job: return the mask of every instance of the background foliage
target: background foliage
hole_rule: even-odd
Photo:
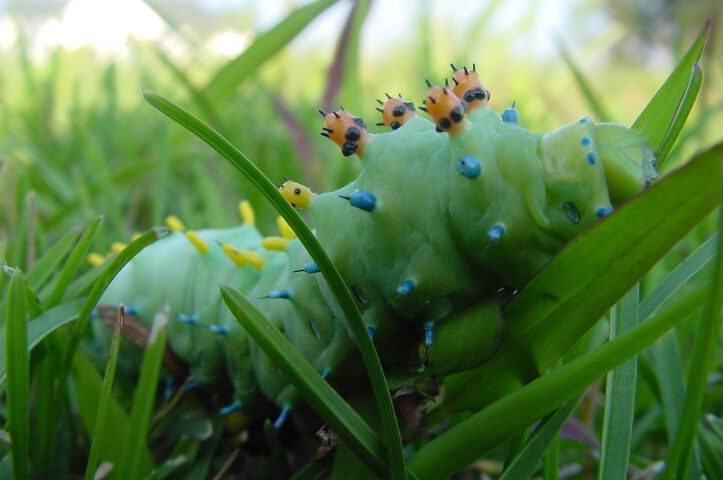
[[[668,161],[671,169],[718,141],[723,123],[720,4],[699,2],[694,10],[674,2],[613,2],[607,10],[592,1],[575,4],[569,31],[555,33],[560,55],[538,56],[528,31],[543,7],[531,8],[499,29],[501,2],[481,3],[468,14],[476,20],[462,31],[453,20],[444,23],[430,1],[404,19],[418,26],[412,35],[379,52],[368,39],[379,26],[367,22],[369,2],[318,1],[282,19],[282,29],[252,34],[255,42],[235,60],[209,55],[197,33],[175,26],[169,13],[157,8],[169,22],[166,36],[156,43],[130,42],[127,56],[100,56],[90,48],[53,48],[42,59],[33,54],[31,35],[20,33],[15,48],[0,51],[0,254],[8,266],[21,268],[43,302],[0,303],[0,318],[11,317],[7,305],[27,311],[30,318],[57,307],[52,318],[70,319],[87,287],[74,271],[89,271],[83,260],[86,251],[107,252],[113,241],[128,241],[132,233],[160,225],[167,214],[179,215],[190,228],[231,226],[238,222],[236,204],[242,197],[251,200],[259,213],[261,229],[271,233],[276,213],[253,186],[198,139],[149,108],[139,93],[141,88],[158,91],[195,112],[239,148],[274,182],[286,176],[303,181],[317,191],[333,189],[353,178],[359,165],[341,157],[319,134],[318,109],[342,105],[374,124],[376,99],[397,91],[418,102],[424,95],[426,77],[438,82],[449,75],[448,64],[476,64],[498,112],[515,101],[524,125],[535,131],[547,131],[591,112],[598,119],[631,124],[684,53],[710,15],[715,21],[701,60],[706,77],[697,103]],[[27,455],[34,474],[41,478],[85,471],[93,423],[84,417],[99,407],[81,392],[100,390],[101,380],[87,350],[71,358],[62,354],[82,332],[61,329],[38,345],[29,360],[30,384],[3,384],[0,417],[6,423],[10,406],[6,388],[27,390],[24,414],[35,419],[26,437],[37,441]],[[672,420],[683,414],[685,398],[675,390],[691,380],[687,373],[695,367],[695,316],[639,359],[630,472],[652,476],[669,450],[678,436]],[[567,436],[543,443],[551,452],[541,466],[545,478],[597,473],[597,449],[602,438],[604,381],[594,385],[580,401],[567,406],[574,419],[566,423]],[[114,449],[110,440],[92,442],[92,447],[114,457],[126,472],[139,471],[175,453],[207,448],[214,453],[195,452],[196,466],[183,473],[199,478],[222,469],[233,448],[211,448],[202,433],[209,420],[214,425],[212,443],[217,446],[224,431],[216,419],[197,418],[174,445],[155,445],[155,451]],[[703,413],[697,441],[686,442],[695,452],[690,473],[721,472],[721,345],[717,340],[705,377]],[[643,299],[717,228],[716,218],[708,218],[670,252],[640,284]],[[148,426],[141,406],[155,398],[135,398],[122,378],[107,406],[118,430]],[[349,21],[325,33],[324,42],[303,47],[295,42],[307,35],[306,22],[336,9]],[[706,305],[712,271],[709,267],[675,294],[680,308],[692,310],[691,301]],[[524,434],[502,443],[475,467],[493,475],[527,439]],[[595,348],[608,336],[602,322],[576,344],[561,363],[565,363]],[[0,477],[11,471],[7,431],[20,443],[23,432],[10,422],[0,438]],[[22,277],[2,274],[0,291],[6,299],[25,297]],[[63,270],[57,264],[78,238],[78,224],[87,228]],[[720,319],[709,333],[720,340]],[[148,386],[157,383],[158,373],[149,372]],[[161,415],[150,428],[163,431]],[[102,227],[93,219],[103,214]],[[557,474],[557,460],[565,467]],[[65,381],[72,368],[73,382]],[[384,9],[382,1],[370,7]]]

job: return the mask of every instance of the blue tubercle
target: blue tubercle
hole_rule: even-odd
[[[331,368],[327,367],[322,373],[321,376],[323,379],[327,379],[331,374]]]
[[[490,242],[497,242],[504,234],[504,227],[501,225],[497,224],[492,227],[487,233],[487,237]]]
[[[274,428],[277,430],[281,428],[287,419],[293,407],[289,404],[285,404],[282,408],[281,412],[278,417],[274,423]]]
[[[124,305],[124,314],[127,315],[137,316],[139,312],[138,308],[133,306],[128,306]]]
[[[465,177],[471,179],[477,178],[481,172],[481,167],[478,161],[475,157],[469,155],[461,156],[457,164],[457,169],[460,174]]]
[[[165,384],[164,393],[163,395],[165,400],[167,400],[171,398],[173,394],[173,377],[169,375],[166,379]]]
[[[191,381],[187,383],[185,387],[185,391],[189,391],[193,390],[198,387],[198,383],[195,381]]]
[[[305,273],[310,274],[319,273],[320,271],[319,267],[318,266],[315,262],[311,261],[308,261],[301,270],[297,270],[299,271],[303,271]]]
[[[220,415],[225,416],[229,414],[242,408],[242,405],[240,401],[236,400],[234,402],[220,409],[219,412]]]
[[[228,329],[224,326],[220,325],[209,325],[208,328],[210,331],[216,333],[220,335],[224,335],[224,336],[228,333]]]
[[[397,287],[397,293],[400,295],[406,295],[410,293],[415,287],[416,286],[414,281],[410,279],[408,279],[403,282]]]
[[[594,152],[589,152],[586,157],[587,160],[590,165],[594,165],[596,162],[596,156]]]
[[[360,209],[364,211],[370,212],[374,210],[376,206],[377,201],[375,196],[371,193],[365,190],[358,189],[353,192],[350,196],[340,196],[349,201],[352,206]]]
[[[434,330],[434,324],[432,323],[426,323],[424,326],[424,340],[425,346],[429,347],[433,344]]]
[[[504,122],[515,126],[519,126],[519,115],[515,108],[515,102],[513,102],[511,107],[503,111],[501,117]]]
[[[198,323],[198,318],[194,315],[185,314],[180,312],[177,316],[177,318],[181,321],[190,325],[197,325]]]
[[[371,326],[367,326],[367,328],[366,329],[370,339],[373,340],[375,335],[375,328]]]
[[[596,215],[600,218],[606,217],[612,213],[612,208],[600,207],[595,212]]]
[[[291,294],[289,290],[271,290],[265,298],[276,299],[287,299],[291,298]]]

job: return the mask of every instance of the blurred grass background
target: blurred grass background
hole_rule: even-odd
[[[45,3],[51,18],[30,15],[33,2],[7,2],[0,29],[0,256],[11,266],[29,267],[41,252],[76,225],[89,225],[98,214],[106,216],[93,248],[104,253],[114,241],[127,241],[131,234],[162,223],[167,214],[179,215],[190,228],[223,227],[238,224],[237,202],[246,197],[255,205],[262,231],[273,232],[276,213],[237,172],[200,141],[148,106],[139,94],[142,88],[156,91],[196,113],[234,143],[272,179],[281,182],[285,175],[321,191],[333,190],[352,179],[360,167],[355,160],[342,158],[337,148],[319,135],[322,120],[316,110],[344,107],[367,120],[373,131],[379,118],[375,99],[400,93],[419,105],[426,89],[425,78],[437,84],[450,76],[449,64],[475,66],[492,94],[491,107],[499,113],[515,100],[524,128],[545,132],[586,115],[630,125],[660,86],[710,16],[714,22],[701,62],[706,79],[694,109],[669,160],[675,165],[720,139],[723,122],[721,4],[710,0],[691,5],[672,1],[605,2],[585,0],[465,2],[464,8],[425,0],[410,8],[402,1],[377,1],[355,21],[364,21],[363,36],[343,54],[337,54],[354,1],[321,0],[317,2],[239,2],[236,10],[221,9],[218,15],[188,8],[184,2],[128,2],[152,12],[159,28],[154,38],[121,37],[121,43],[61,43],[58,28],[71,14],[67,2]],[[259,37],[302,5],[330,6],[277,53],[256,52],[242,72],[224,73]],[[642,413],[634,433],[635,456],[661,459],[665,441],[649,441],[660,433],[654,363],[642,361],[643,386],[637,398]],[[712,219],[698,227],[641,284],[648,291],[716,228]],[[709,377],[713,387],[704,411],[720,412],[720,354]],[[83,21],[95,30],[112,29],[88,2],[75,1],[75,11],[88,14]],[[599,413],[599,385],[583,403],[578,417],[585,423]],[[687,353],[697,325],[688,321],[676,334]],[[602,342],[605,324],[591,332],[577,349]],[[340,64],[350,63],[352,74],[340,75]]]
[[[305,182],[318,192],[335,188],[351,179],[359,167],[353,160],[342,159],[335,148],[318,135],[320,124],[317,109],[344,106],[372,124],[378,121],[375,98],[398,93],[419,104],[424,94],[426,77],[437,84],[450,75],[449,64],[470,65],[474,62],[492,96],[492,108],[500,112],[515,100],[524,126],[533,131],[549,131],[585,114],[630,125],[710,15],[715,22],[703,61],[707,80],[674,158],[679,160],[711,143],[723,126],[721,107],[721,64],[720,3],[710,1],[684,7],[682,2],[612,2],[568,1],[557,4],[568,8],[552,20],[567,22],[553,27],[546,8],[533,2],[467,2],[464,8],[446,8],[427,0],[407,9],[402,2],[373,2],[361,37],[359,76],[343,83],[335,96],[330,77],[334,53],[351,3],[342,1],[327,10],[282,51],[267,58],[236,88],[232,100],[206,110],[194,101],[229,59],[211,48],[210,38],[231,38],[231,47],[238,48],[290,13],[295,3],[270,4],[277,17],[269,14],[263,2],[244,2],[214,15],[198,16],[198,26],[185,22],[194,16],[190,4],[149,2],[162,27],[154,40],[129,38],[121,45],[94,44],[67,46],[42,40],[43,25],[35,16],[7,14],[2,24],[5,47],[0,50],[0,157],[3,163],[0,173],[0,239],[23,225],[20,216],[32,190],[39,246],[52,242],[76,223],[86,224],[99,213],[107,217],[98,248],[106,248],[112,241],[128,239],[130,233],[160,224],[167,214],[177,214],[193,228],[230,226],[238,222],[236,202],[248,197],[259,211],[262,228],[271,228],[274,213],[230,166],[217,160],[207,148],[143,104],[140,88],[152,89],[195,111],[256,162],[271,179],[282,181],[284,175]],[[587,81],[599,106],[591,106],[562,57],[565,52]],[[87,17],[88,26],[103,30],[102,18]],[[57,22],[69,16],[59,3],[55,10]]]

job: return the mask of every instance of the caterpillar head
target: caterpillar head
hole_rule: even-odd
[[[427,81],[429,87],[425,102],[426,108],[421,108],[431,116],[436,126],[437,132],[447,132],[452,136],[462,131],[466,125],[465,110],[466,112],[466,102],[455,95],[449,87],[433,86]]]
[[[385,93],[388,99],[384,102],[377,100],[382,107],[376,109],[382,113],[382,122],[376,124],[380,126],[387,126],[395,130],[401,126],[407,121],[412,118],[418,116],[416,109],[413,103],[405,101],[400,94],[398,98],[394,98]]]
[[[355,154],[362,156],[364,149],[371,139],[371,135],[368,133],[366,122],[362,119],[358,117],[354,117],[343,109],[327,113],[321,110],[319,111],[325,119],[325,125],[321,134],[335,142],[341,149],[344,156],[349,156]]]
[[[452,90],[457,97],[467,102],[466,111],[470,112],[478,108],[487,107],[489,102],[490,94],[489,90],[484,87],[478,75],[474,63],[472,70],[468,70],[466,66],[461,70],[456,68],[453,64],[450,64],[454,72],[452,79],[454,83]]]

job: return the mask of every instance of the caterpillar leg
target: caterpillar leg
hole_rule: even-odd
[[[429,369],[427,373],[449,373],[471,369],[484,363],[493,355],[502,338],[504,330],[504,323],[501,313],[501,302],[499,298],[493,297],[478,304],[454,313],[434,324],[433,333],[431,327],[425,325],[424,356]]]

